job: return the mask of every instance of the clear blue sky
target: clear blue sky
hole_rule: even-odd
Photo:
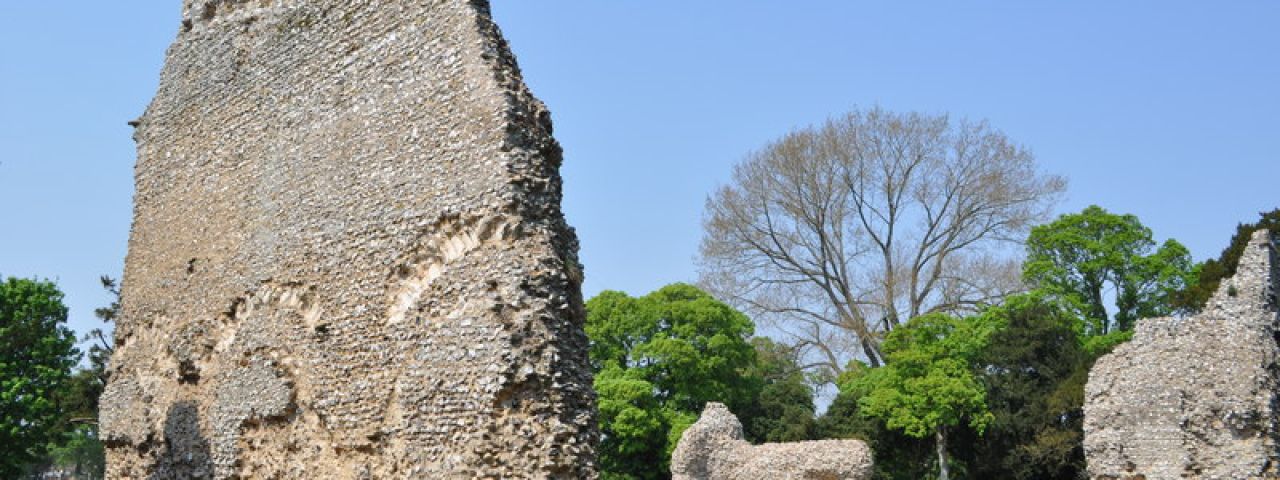
[[[535,93],[550,106],[565,151],[566,213],[580,235],[589,296],[607,287],[640,295],[672,281],[693,280],[703,200],[745,153],[788,131],[854,107],[871,105],[987,119],[1036,152],[1045,170],[1070,177],[1069,195],[1059,211],[1074,211],[1092,203],[1139,216],[1161,239],[1173,237],[1187,244],[1198,260],[1218,254],[1238,222],[1280,205],[1280,2],[1144,2],[560,1],[496,0],[493,8]],[[140,114],[154,92],[164,51],[178,30],[179,0],[11,2],[0,3],[0,274],[54,278],[67,293],[76,330],[94,327],[92,309],[108,301],[96,283],[98,275],[121,273],[131,213],[133,147],[127,122]]]

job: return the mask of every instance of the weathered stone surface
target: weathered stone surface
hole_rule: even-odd
[[[857,440],[830,440],[768,444],[753,446],[744,439],[741,422],[722,404],[708,402],[699,420],[685,431],[672,455],[671,468],[674,480],[763,480],[786,479],[835,480],[871,479],[873,472],[872,455],[865,443]]]
[[[549,114],[526,88],[483,0],[184,0],[181,32],[168,52],[158,94],[137,124],[136,206],[123,287],[124,310],[101,414],[110,478],[592,478],[596,434],[575,238],[561,216],[560,149],[551,136]]]
[[[1241,259],[1235,277],[1224,281],[1202,313],[1185,319],[1161,318],[1139,320],[1133,340],[1098,360],[1091,372],[1085,394],[1085,448],[1090,475],[1096,479],[1170,479],[1177,478],[1232,479],[1280,478],[1278,412],[1280,404],[1280,360],[1276,289],[1280,281],[1280,265],[1273,240],[1266,231],[1255,232]]]

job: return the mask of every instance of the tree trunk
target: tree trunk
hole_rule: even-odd
[[[1101,333],[1106,335],[1110,330],[1109,321],[1102,294],[1103,284],[1098,284],[1095,286],[1090,287],[1091,303],[1089,307],[1090,310],[1088,314],[1093,319],[1101,322]]]
[[[881,366],[880,354],[879,350],[874,343],[863,337],[861,340],[862,347],[871,367],[876,368]]]
[[[935,437],[935,444],[939,469],[939,480],[949,480],[949,469],[947,453],[947,446],[945,428],[941,426],[936,430]]]

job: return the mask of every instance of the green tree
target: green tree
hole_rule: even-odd
[[[98,415],[99,401],[104,388],[103,375],[91,362],[90,368],[77,369],[70,377],[65,388],[59,391],[54,397],[62,416],[59,424],[63,432],[55,442],[50,445],[49,451],[41,465],[43,471],[58,470],[72,473],[77,479],[100,479],[104,477],[105,465],[105,450],[98,434]]]
[[[960,318],[944,314],[929,314],[915,318],[889,334],[883,346],[887,361],[884,366],[870,370],[855,381],[853,388],[868,392],[859,399],[858,407],[861,415],[884,420],[886,426],[916,438],[933,437],[939,478],[945,480],[950,478],[951,463],[948,454],[948,435],[950,430],[965,425],[981,433],[993,418],[986,405],[985,391],[973,373],[973,364],[998,326],[997,319],[989,314]]]
[[[63,431],[63,415],[55,399],[67,386],[72,368],[79,357],[74,335],[66,326],[67,309],[62,302],[63,295],[52,282],[10,278],[0,284],[0,478],[16,478],[31,464],[40,459],[48,447]]]
[[[1009,298],[1003,305],[989,308],[985,314],[1001,325],[977,358],[974,371],[986,391],[987,406],[993,417],[984,434],[966,443],[974,446],[968,463],[970,475],[975,478],[1066,480],[1080,478],[1084,471],[1082,417],[1083,389],[1091,359],[1084,350],[1076,331],[1077,320],[1065,308],[1042,294],[1034,292]]]
[[[63,431],[56,441],[49,446],[48,453],[38,462],[29,466],[28,478],[38,479],[47,473],[70,473],[74,478],[87,480],[104,478],[105,468],[105,449],[99,436],[98,418],[99,402],[107,380],[106,366],[113,349],[108,335],[100,328],[95,328],[80,339],[90,344],[85,355],[88,365],[77,369],[71,376],[66,387],[54,397],[63,417],[59,422]],[[100,282],[112,299],[107,306],[95,309],[95,316],[107,324],[114,322],[120,314],[120,290],[117,283],[112,277],[100,276]]]
[[[602,477],[617,479],[668,478],[670,454],[684,429],[694,422],[706,401],[723,402],[736,412],[748,410],[757,397],[762,381],[751,373],[756,363],[756,352],[749,340],[755,328],[749,318],[689,284],[673,284],[637,299],[615,291],[605,291],[588,301],[586,330],[591,342],[591,360],[594,371],[602,439],[599,451]]]
[[[861,415],[859,406],[860,400],[869,393],[862,388],[867,386],[857,380],[872,370],[865,364],[855,361],[850,363],[836,381],[839,392],[825,413],[817,422],[818,438],[845,438],[860,439],[867,443],[874,455],[874,478],[878,480],[917,480],[928,477],[932,469],[931,459],[935,454],[931,440],[908,436],[900,430],[888,428],[883,419]]]
[[[738,413],[744,420],[744,433],[747,439],[755,443],[772,442],[790,442],[814,439],[816,432],[815,406],[812,384],[807,377],[799,360],[801,352],[795,347],[775,342],[768,338],[758,337],[750,340],[756,351],[757,363],[748,373],[748,377],[762,382],[755,402],[746,411]]]
[[[1172,298],[1196,279],[1197,269],[1187,249],[1175,240],[1169,239],[1157,248],[1150,229],[1142,225],[1136,216],[1112,214],[1097,206],[1089,206],[1080,213],[1063,215],[1053,222],[1033,228],[1026,243],[1028,254],[1024,267],[1024,277],[1032,285],[1070,301],[1087,320],[1083,332],[1090,336],[1102,336],[1117,332],[1129,332],[1139,318],[1163,316],[1173,313]],[[1104,294],[1110,287],[1115,295],[1115,317],[1108,316]]]
[[[1253,232],[1264,228],[1268,229],[1274,234],[1280,234],[1280,208],[1267,212],[1262,212],[1258,221],[1254,223],[1239,223],[1227,247],[1222,251],[1218,258],[1205,261],[1199,271],[1198,278],[1183,291],[1176,295],[1172,304],[1176,309],[1187,312],[1196,312],[1201,310],[1218,287],[1221,281],[1234,275],[1238,266],[1239,260]]]
[[[66,439],[51,447],[48,455],[49,459],[49,466],[70,474],[76,479],[103,479],[105,474],[105,447],[98,436],[96,425],[86,424],[75,424],[67,435]]]

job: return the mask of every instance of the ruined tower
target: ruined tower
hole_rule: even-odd
[[[561,213],[560,154],[545,107],[531,95],[483,0],[184,0],[179,35],[167,54],[158,93],[136,125],[137,152],[135,209],[123,286],[123,310],[101,413],[102,435],[108,447],[108,477],[117,479],[254,478],[592,478],[596,435],[576,240]]]
[[[1201,313],[1185,319],[1161,318],[1139,320],[1133,339],[1097,361],[1090,373],[1085,393],[1084,442],[1090,476],[1095,479],[1245,479],[1280,478],[1280,357],[1276,293],[1280,278],[1280,263],[1272,237],[1264,230],[1255,232],[1240,259],[1236,275],[1224,281]]]

